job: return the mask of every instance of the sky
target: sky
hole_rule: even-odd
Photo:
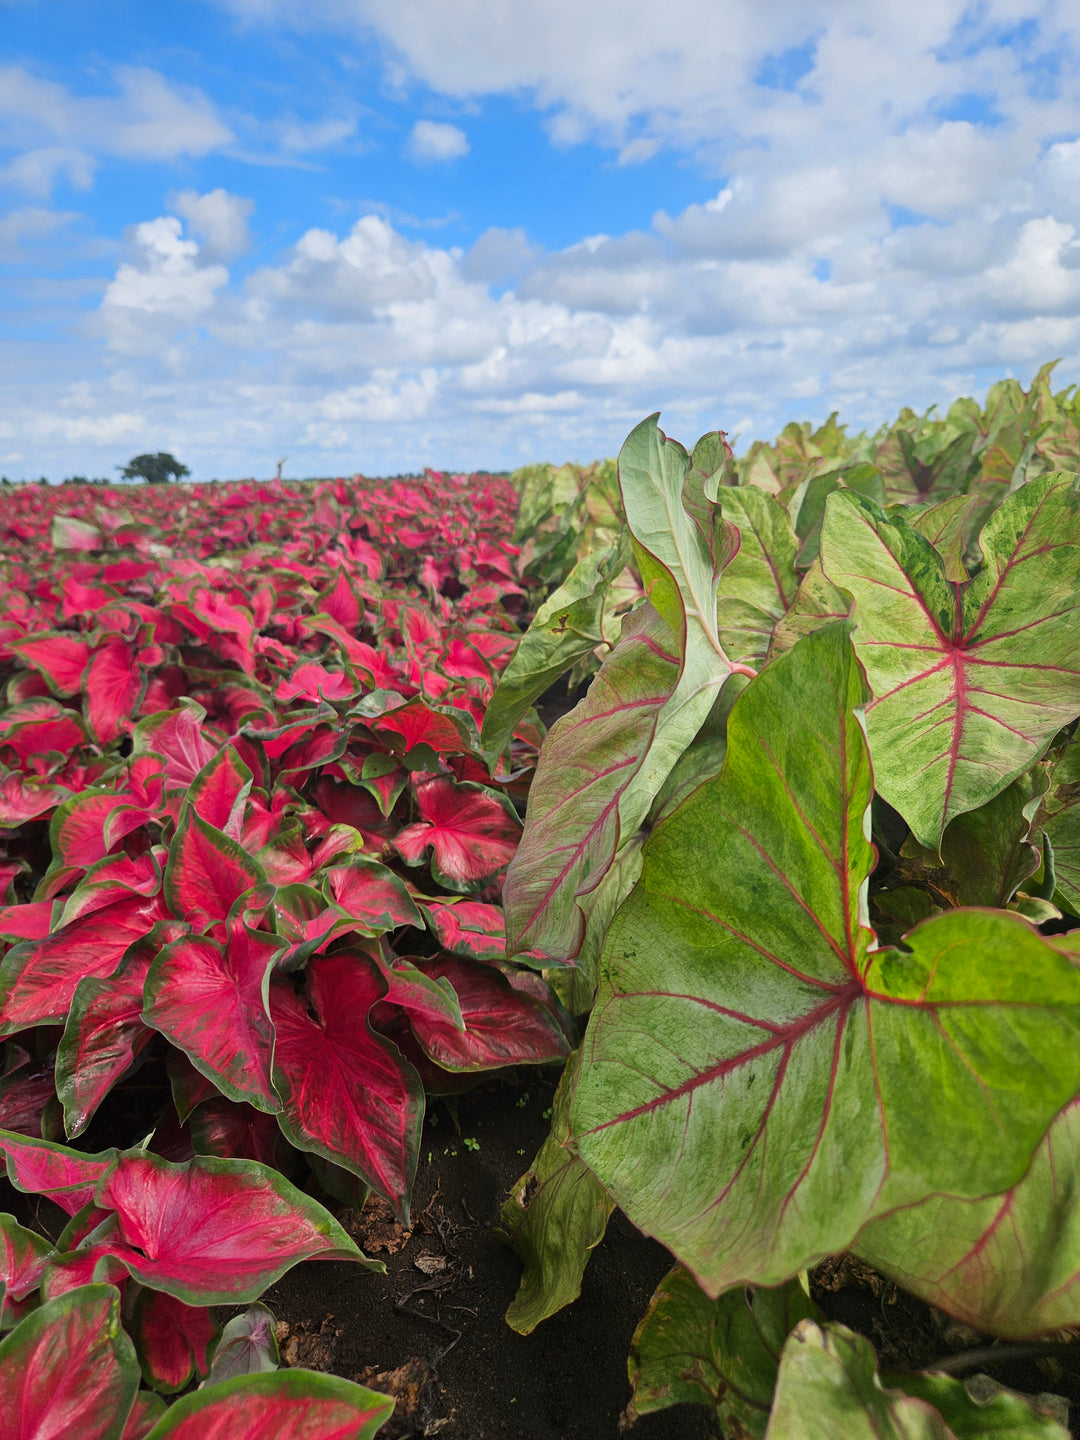
[[[0,0],[0,472],[13,478],[111,475],[137,452],[170,450],[200,479],[273,475],[394,474],[430,467],[466,471],[611,456],[636,422],[659,409],[665,430],[688,443],[719,427],[745,445],[795,419],[821,421],[835,408],[854,430],[890,421],[904,404],[922,410],[1061,357],[1059,384],[1080,382],[1080,5],[1012,0],[534,0],[189,0],[165,7],[140,0]]]

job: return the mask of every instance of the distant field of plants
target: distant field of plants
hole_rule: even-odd
[[[509,1066],[564,1065],[548,1140],[503,1206],[503,1226],[525,1269],[508,1322],[525,1334],[578,1296],[583,1270],[616,1205],[673,1258],[633,1341],[629,1418],[686,1400],[708,1406],[731,1437],[1065,1440],[1065,1428],[1029,1398],[1006,1392],[983,1404],[946,1374],[878,1374],[870,1341],[819,1314],[806,1281],[814,1265],[845,1252],[994,1342],[1068,1337],[1080,1316],[1080,397],[1053,390],[1047,366],[1026,391],[1015,381],[868,436],[796,424],[736,460],[718,431],[685,448],[644,419],[614,461],[486,476],[183,485],[173,456],[155,456],[161,484],[6,486],[0,493],[0,1150],[26,1211],[0,1218],[0,1433],[108,1436],[375,1436],[394,1403],[359,1384],[279,1365],[262,1291],[299,1260],[329,1257],[376,1269],[327,1209],[381,1196],[407,1219],[426,1104]],[[55,1243],[31,1227],[39,1196],[70,1217]],[[536,706],[555,687],[574,704],[546,733]],[[220,1331],[210,1307],[249,1307]]]

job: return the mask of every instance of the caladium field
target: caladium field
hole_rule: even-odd
[[[1016,1394],[979,1405],[950,1377],[877,1374],[870,1344],[819,1314],[805,1278],[816,1264],[845,1250],[986,1336],[1021,1341],[1080,1323],[1080,1217],[1075,1200],[1080,1079],[1080,427],[1073,393],[1052,393],[1047,368],[1026,393],[1012,381],[938,419],[909,414],[875,437],[794,426],[737,462],[718,431],[686,450],[647,419],[612,464],[471,477],[152,488],[16,487],[0,498],[0,658],[7,706],[0,714],[1,1143],[11,1184],[70,1217],[58,1240],[2,1217],[4,1415],[23,1414],[15,1433],[299,1435],[374,1435],[393,1405],[373,1390],[277,1365],[259,1294],[297,1261],[333,1258],[376,1269],[312,1193],[353,1208],[372,1190],[407,1219],[425,1105],[509,1066],[566,1063],[547,1142],[504,1206],[503,1225],[526,1267],[508,1322],[525,1334],[578,1295],[584,1267],[616,1204],[675,1260],[633,1340],[631,1416],[689,1400],[710,1407],[733,1436],[1064,1436],[1061,1426]],[[545,735],[533,705],[564,676],[584,697]],[[220,1333],[209,1306],[250,1307]]]

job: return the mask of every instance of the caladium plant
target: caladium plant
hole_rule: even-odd
[[[885,507],[881,478],[855,469],[766,496],[732,482],[731,466],[700,482],[688,458],[669,510],[671,537],[683,535],[685,515],[727,560],[712,575],[721,652],[761,672],[680,744],[641,837],[615,829],[614,853],[642,854],[613,903],[594,906],[590,843],[617,810],[618,774],[639,764],[638,722],[661,691],[646,680],[656,649],[627,671],[639,692],[612,687],[620,656],[671,625],[671,576],[648,559],[665,542],[636,532],[632,518],[641,477],[641,435],[635,431],[619,461],[623,497],[649,599],[635,612],[579,709],[551,732],[531,795],[544,800],[507,875],[510,948],[551,936],[550,957],[596,956],[596,1001],[559,1125],[507,1220],[527,1270],[509,1321],[524,1331],[574,1295],[610,1196],[684,1266],[639,1336],[640,1396],[644,1408],[695,1398],[754,1435],[803,1436],[807,1403],[819,1405],[824,1433],[982,1434],[983,1419],[953,1382],[878,1383],[862,1341],[780,1320],[742,1412],[732,1413],[731,1377],[760,1321],[777,1286],[848,1246],[931,1301],[986,1332],[1021,1338],[1080,1320],[1070,1236],[1077,1211],[1068,1172],[1080,1072],[1075,1060],[1080,1003],[1075,937],[1042,937],[1036,926],[1068,909],[1076,742],[1069,737],[1080,707],[1072,636],[1080,603],[1080,488],[1074,476],[1048,471],[989,499]],[[791,1378],[812,1350],[815,1385],[847,1387],[841,1411],[799,1394]],[[575,724],[597,734],[621,708],[628,724],[610,727],[601,765],[568,735]],[[1059,1432],[1019,1403],[998,1424],[1030,1436]],[[582,800],[602,772],[612,795],[583,823]],[[651,486],[664,483],[664,447],[653,449]]]

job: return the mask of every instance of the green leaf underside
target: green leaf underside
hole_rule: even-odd
[[[725,768],[653,831],[638,886],[616,916],[600,958],[598,998],[586,1038],[572,1119],[580,1154],[636,1225],[669,1246],[711,1295],[739,1283],[775,1284],[849,1244],[865,1220],[940,1190],[974,1198],[1018,1182],[1055,1112],[1080,1089],[1080,973],[1017,917],[994,911],[949,912],[921,924],[906,937],[911,953],[873,949],[859,896],[875,858],[865,832],[873,780],[858,712],[867,695],[843,623],[809,635],[753,681],[731,712]]]
[[[1021,1181],[1003,1194],[968,1202],[941,1195],[868,1224],[858,1237],[854,1248],[864,1259],[924,1299],[985,1333],[1021,1340],[1060,1327],[1080,1323],[1080,1100],[1073,1100],[1054,1121]]]
[[[795,1330],[784,1347],[772,1415],[765,1440],[1068,1440],[1063,1429],[1053,1421],[1039,1415],[1016,1395],[999,1395],[987,1405],[975,1403],[960,1382],[945,1376],[876,1376],[874,1350],[867,1340],[836,1324],[820,1327],[805,1320]]]
[[[791,1329],[799,1320],[817,1317],[817,1310],[797,1279],[780,1288],[749,1291],[739,1286],[714,1299],[706,1296],[687,1269],[676,1267],[660,1284],[633,1339],[629,1367],[634,1393],[628,1419],[680,1403],[701,1403],[714,1410],[726,1433],[762,1440],[768,1422],[781,1350]]]
[[[574,959],[581,947],[585,923],[578,900],[599,885],[623,845],[629,843],[675,763],[701,727],[732,667],[719,641],[716,622],[716,579],[731,555],[730,536],[717,508],[713,517],[721,528],[708,537],[683,506],[683,483],[691,463],[684,448],[662,435],[653,417],[634,429],[620,453],[619,472],[628,524],[651,601],[625,618],[619,644],[606,660],[584,700],[552,728],[541,753],[522,840],[506,877],[507,954],[534,949],[555,960]]]
[[[879,793],[905,817],[921,844],[936,850],[944,827],[956,816],[986,803],[1035,760],[1059,729],[1080,713],[1080,501],[1073,476],[1055,472],[1023,485],[993,514],[981,535],[985,562],[977,577],[966,585],[948,582],[940,554],[901,516],[888,517],[878,506],[848,491],[829,498],[822,539],[822,561],[826,578],[854,595],[857,629],[853,640],[874,695],[866,713]]]
[[[602,1240],[614,1203],[577,1155],[569,1136],[569,1115],[579,1051],[568,1062],[554,1100],[552,1130],[529,1170],[517,1181],[500,1213],[513,1249],[523,1261],[524,1269],[518,1293],[507,1311],[506,1322],[519,1333],[528,1334],[545,1319],[576,1299],[580,1292],[582,1276],[592,1250]]]

